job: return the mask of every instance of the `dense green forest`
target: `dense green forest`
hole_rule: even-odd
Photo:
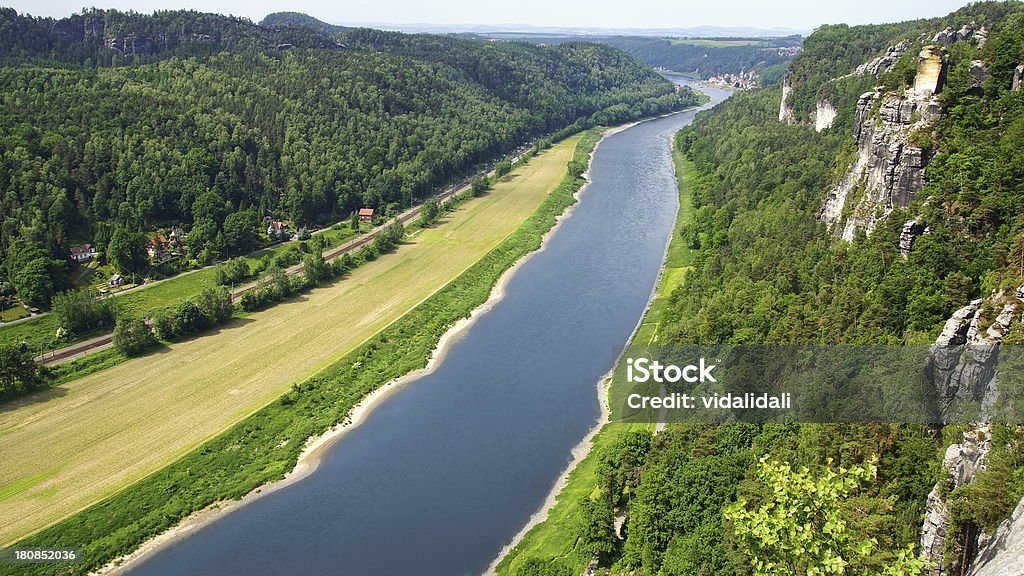
[[[805,41],[805,51],[789,67],[799,101],[828,92],[842,114],[832,129],[816,132],[812,126],[779,123],[780,88],[738,93],[679,133],[675,145],[692,160],[694,220],[678,231],[697,257],[659,320],[663,341],[682,344],[931,344],[949,316],[972,299],[1024,285],[1024,91],[1010,90],[1014,67],[1024,62],[1024,4],[1013,2],[974,4],[945,18],[881,26],[825,26]],[[656,575],[919,574],[923,563],[916,559],[927,495],[945,477],[941,464],[945,446],[959,439],[960,428],[908,424],[672,425],[656,435],[641,429],[618,432],[619,438],[613,445],[599,444],[596,490],[577,505],[579,557],[595,557],[612,572]],[[908,208],[895,210],[867,236],[862,232],[851,242],[840,241],[817,219],[827,192],[853,160],[852,124],[856,82],[871,88],[877,79],[855,77],[841,90],[830,80],[883,53],[895,42],[971,22],[988,27],[986,43],[960,42],[947,47],[947,83],[939,96],[945,112],[926,137],[934,157],[926,170],[925,189]],[[992,530],[1024,496],[1024,450],[1019,426],[995,426],[987,471],[949,497],[952,508],[947,550],[962,544],[965,529]],[[906,86],[904,74],[915,70],[917,51],[913,50],[878,81],[891,89]],[[899,251],[900,231],[914,216],[928,228],[905,259]],[[577,567],[567,562],[529,561],[516,574],[574,574]],[[980,88],[968,72],[971,61],[982,61],[992,73]],[[625,513],[625,526],[617,538],[612,524],[615,512]],[[1019,324],[1002,342],[1021,343]]]
[[[28,17],[2,8],[0,18],[0,118],[0,246],[5,286],[29,304],[46,306],[54,294],[70,287],[68,247],[88,241],[123,273],[147,273],[146,243],[157,229],[180,225],[187,234],[180,248],[184,260],[193,265],[246,252],[265,239],[266,217],[292,222],[293,228],[347,218],[357,207],[369,206],[384,214],[412,204],[529,140],[574,125],[611,124],[677,109],[697,101],[692,91],[679,91],[632,56],[602,45],[573,43],[553,47],[355,30],[335,36],[320,28],[290,25],[263,27],[242,19],[186,11],[145,14],[92,10],[61,20]]]

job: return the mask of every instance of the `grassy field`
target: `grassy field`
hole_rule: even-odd
[[[393,254],[363,265],[344,279],[224,326],[215,331],[0,407],[0,448],[5,458],[0,473],[0,545],[8,544],[93,504],[172,462],[338,360],[458,276],[513,233],[534,212],[563,177],[579,136],[560,142],[499,183],[490,194],[465,204],[434,227],[420,231]]]
[[[215,268],[207,268],[182,273],[163,281],[116,296],[115,301],[123,313],[141,317],[149,317],[160,310],[174,305],[198,294],[204,287],[215,285]],[[33,350],[48,350],[59,326],[57,318],[50,313],[32,320],[9,326],[0,327],[0,342],[26,342]],[[344,223],[339,229],[330,229],[319,233],[326,235],[331,247],[358,235]],[[271,256],[298,245],[298,242],[290,242],[255,252],[245,257],[252,267],[266,255]],[[110,331],[106,329],[95,332],[77,334],[70,342],[61,342],[60,347]],[[106,278],[89,278],[89,285],[102,285]],[[372,227],[363,223],[361,232],[369,231]]]
[[[708,39],[673,39],[671,44],[682,44],[709,47],[722,47],[739,46],[758,45],[764,42],[759,39],[742,39],[730,40]]]
[[[527,532],[521,542],[506,554],[497,567],[499,576],[515,576],[518,567],[527,559],[535,558],[559,561],[572,567],[573,573],[579,574],[591,560],[591,556],[576,549],[577,537],[580,531],[579,501],[600,491],[597,473],[601,455],[607,447],[613,446],[626,431],[640,428],[654,430],[654,423],[634,423],[608,422],[593,439],[590,452],[573,470],[545,520]],[[680,206],[675,228],[677,233],[673,234],[661,277],[653,299],[632,341],[632,345],[643,346],[656,342],[659,323],[665,312],[668,298],[674,288],[680,285],[691,267],[695,252],[687,246],[678,233],[679,227],[693,218],[694,211],[689,192],[690,181],[693,176],[692,166],[682,153],[672,147],[680,196]]]

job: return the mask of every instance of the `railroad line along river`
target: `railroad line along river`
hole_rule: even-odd
[[[543,249],[523,263],[505,285],[505,295],[453,344],[436,370],[411,382],[383,401],[359,425],[325,451],[317,469],[308,476],[239,507],[131,564],[132,575],[198,574],[245,575],[269,574],[446,575],[481,574],[542,504],[571,459],[572,449],[585,437],[600,415],[596,383],[609,371],[641,317],[656,281],[679,202],[669,148],[672,135],[695,117],[690,111],[634,125],[605,139],[594,152],[590,184]],[[728,96],[724,91],[705,88],[714,104]]]

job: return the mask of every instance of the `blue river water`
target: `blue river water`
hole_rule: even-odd
[[[358,426],[328,449],[315,473],[238,508],[137,562],[129,573],[139,576],[194,574],[243,575],[480,575],[539,507],[571,460],[571,452],[599,418],[597,383],[610,369],[642,315],[656,281],[679,202],[669,148],[672,135],[693,120],[693,110],[637,124],[604,140],[594,154],[589,187],[543,249],[524,263],[507,283],[505,297],[479,319],[455,342],[435,371],[411,382],[385,400]],[[715,104],[727,97],[724,91],[705,88]]]

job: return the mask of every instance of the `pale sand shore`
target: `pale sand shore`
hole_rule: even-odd
[[[309,438],[295,466],[283,479],[259,487],[237,500],[219,501],[184,518],[177,524],[146,542],[130,554],[117,558],[101,568],[91,572],[91,576],[114,576],[125,573],[170,544],[185,538],[234,510],[264,496],[301,480],[315,471],[329,447],[363,422],[375,408],[406,384],[433,372],[443,360],[447,352],[479,317],[487,312],[504,297],[507,284],[522,265],[534,255],[544,250],[551,236],[559,227],[562,221],[572,213],[575,203],[557,217],[556,225],[543,237],[540,248],[525,255],[504,272],[492,289],[487,301],[472,310],[469,316],[458,321],[440,338],[425,367],[388,382],[369,394],[353,408],[346,419],[319,436]],[[606,137],[637,124],[633,123],[607,130],[595,147]],[[575,193],[577,201],[587,185]],[[584,174],[589,184],[589,168]]]

